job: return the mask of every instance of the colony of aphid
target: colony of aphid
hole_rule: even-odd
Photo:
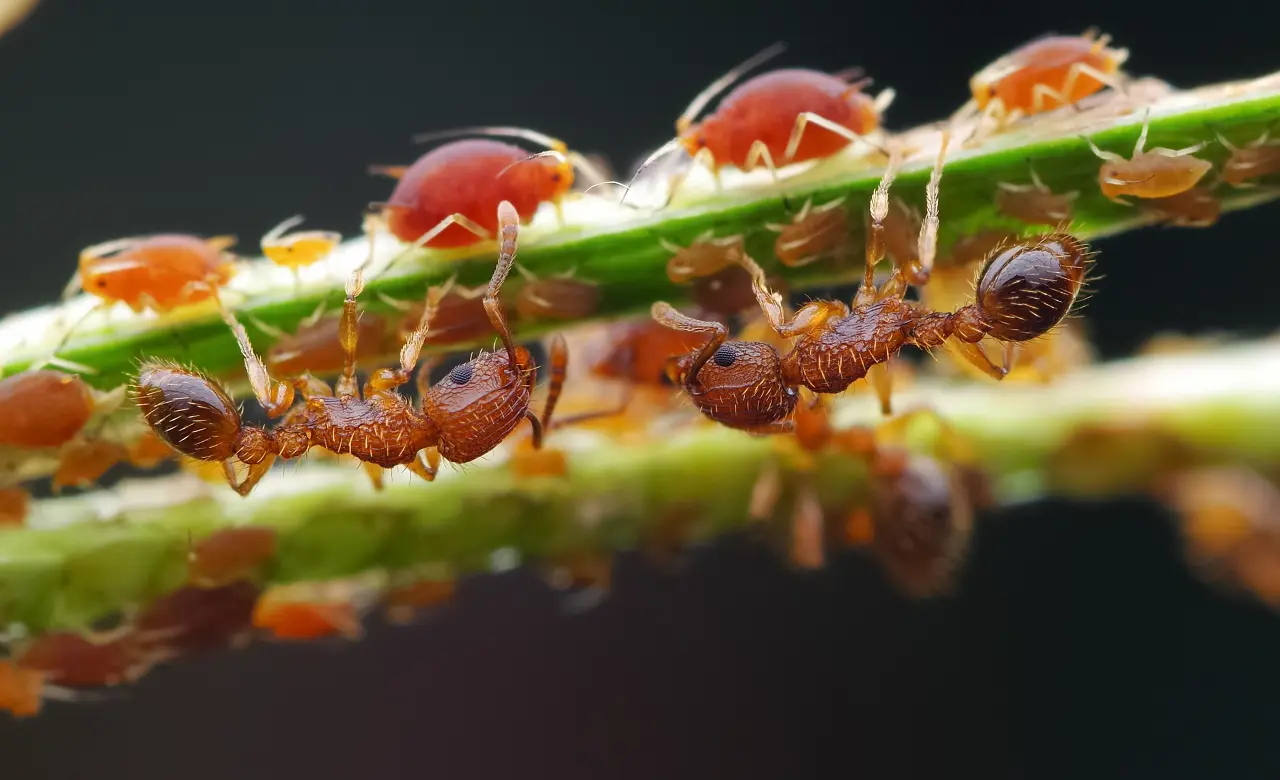
[[[817,164],[859,143],[884,162],[884,174],[864,213],[842,200],[799,203],[789,223],[772,225],[775,257],[784,268],[845,261],[856,252],[853,228],[865,220],[862,281],[851,302],[815,299],[792,311],[739,235],[703,234],[685,246],[663,240],[671,283],[692,286],[693,308],[654,302],[650,318],[611,324],[585,378],[622,385],[616,405],[553,418],[566,381],[570,343],[559,334],[548,339],[549,379],[541,414],[532,411],[539,369],[510,322],[588,318],[601,301],[597,284],[570,273],[540,279],[516,262],[520,232],[543,203],[559,208],[584,178],[594,187],[606,179],[597,166],[556,139],[532,130],[496,126],[426,134],[420,141],[448,140],[407,166],[376,166],[370,171],[396,178],[395,188],[366,223],[371,255],[380,226],[405,244],[442,248],[493,244],[498,259],[488,286],[469,290],[451,281],[428,290],[422,303],[382,298],[405,315],[400,323],[359,311],[369,262],[351,272],[340,314],[319,310],[293,334],[255,323],[274,343],[256,346],[220,291],[234,275],[233,238],[157,235],[114,240],[83,250],[74,286],[110,305],[163,312],[212,300],[235,337],[254,397],[275,425],[251,425],[218,381],[184,365],[143,360],[129,392],[150,432],[130,447],[97,440],[94,420],[124,401],[124,392],[97,393],[72,371],[42,366],[0,380],[0,446],[57,450],[61,460],[54,486],[91,484],[118,462],[148,466],[173,456],[196,468],[212,467],[235,491],[248,496],[274,463],[318,451],[359,461],[380,488],[384,469],[401,466],[430,482],[443,459],[465,464],[491,453],[527,421],[530,434],[514,465],[520,474],[557,478],[565,464],[542,447],[552,427],[591,421],[632,427],[652,411],[687,405],[715,424],[774,439],[800,457],[835,449],[865,460],[871,486],[870,505],[846,508],[837,537],[871,547],[895,582],[909,594],[925,595],[947,589],[982,491],[963,443],[943,422],[939,458],[907,454],[895,437],[921,410],[894,417],[892,394],[903,348],[943,349],[955,368],[998,380],[1029,373],[1046,381],[1089,358],[1077,325],[1069,322],[1094,255],[1070,230],[1076,192],[1057,192],[1030,166],[1026,181],[1002,183],[991,196],[998,213],[1045,231],[1034,236],[988,229],[953,242],[947,264],[938,264],[939,196],[947,150],[998,134],[1109,89],[1124,98],[1126,53],[1088,35],[1045,37],[1004,56],[971,79],[972,99],[941,132],[922,214],[894,196],[893,184],[904,156],[916,151],[882,127],[892,90],[871,97],[860,71],[834,74],[788,68],[742,79],[779,50],[772,46],[699,93],[676,123],[676,135],[640,168],[677,154],[712,171],[767,169],[774,178],[791,165]],[[135,615],[117,636],[92,638],[57,633],[32,642],[0,666],[0,705],[20,714],[38,710],[41,692],[127,681],[161,660],[228,642],[257,626],[285,639],[357,634],[373,590],[400,614],[449,598],[449,578],[422,577],[391,587],[259,589],[254,585],[276,546],[271,529],[228,529],[193,545],[188,586]],[[1216,221],[1219,203],[1202,181],[1214,166],[1194,155],[1202,148],[1145,149],[1146,126],[1130,157],[1099,148],[1098,187],[1108,199],[1136,199],[1175,224],[1206,225]],[[296,216],[271,229],[259,243],[267,261],[295,270],[323,261],[341,240],[337,232],[289,232],[303,220]],[[1280,172],[1280,149],[1263,138],[1238,146],[1220,139],[1231,155],[1217,177],[1236,187]],[[824,400],[859,385],[875,391],[888,422],[875,429],[833,430]],[[792,511],[793,561],[819,566],[828,525],[822,505],[805,492]],[[422,350],[493,336],[501,347],[471,356],[433,383]],[[586,554],[559,563],[563,582],[604,586],[609,564]],[[15,485],[0,492],[0,518],[21,523],[27,493]],[[759,480],[752,510],[772,514],[778,499],[767,472]],[[357,376],[360,363],[398,349],[398,364]],[[546,147],[538,153],[493,137],[510,136]],[[877,286],[876,269],[887,256],[893,262],[887,280]],[[519,279],[516,295],[503,293],[512,270]],[[710,114],[699,117],[715,98],[738,81]]]

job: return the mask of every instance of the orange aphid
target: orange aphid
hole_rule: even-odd
[[[66,486],[82,487],[94,483],[113,466],[129,460],[129,451],[122,445],[112,441],[75,441],[66,446],[60,456],[60,462],[51,479],[52,490],[56,493]]]
[[[745,73],[783,50],[780,44],[764,50],[715,81],[694,99],[676,123],[677,142],[690,156],[710,156],[713,171],[729,166],[748,171],[763,163],[772,170],[779,166],[829,157],[880,127],[880,116],[894,97],[890,90],[873,99],[862,91],[869,80],[850,81],[846,74],[831,74],[807,69],[782,69],[758,75],[738,85],[721,99],[714,112],[695,122],[700,112],[720,93]],[[820,128],[818,132],[804,132],[810,123]]]
[[[492,332],[492,326],[485,308],[484,297],[487,289],[484,285],[473,288],[460,287],[451,278],[442,286],[444,290],[431,321],[430,329],[423,343],[431,345],[449,345],[475,341]],[[380,296],[384,302],[405,313],[397,329],[402,338],[407,338],[417,328],[424,310],[422,302],[408,303]],[[509,316],[515,308],[505,300],[501,302],[505,314]]]
[[[713,315],[725,318],[736,315],[754,307],[756,302],[750,275],[740,265],[734,264],[711,275],[695,279],[692,284],[692,300],[697,307]],[[780,277],[771,276],[770,281],[781,294],[786,295],[785,286]]]
[[[249,636],[251,629],[251,616],[260,592],[257,586],[248,582],[240,581],[222,587],[210,588],[184,586],[157,599],[144,609],[134,620],[135,642],[148,655],[164,657],[179,657],[233,645]]]
[[[288,233],[290,229],[302,223],[304,219],[300,214],[278,224],[262,237],[260,245],[265,257],[280,266],[295,269],[312,265],[328,257],[341,240],[341,234],[331,231],[303,231]]]
[[[1250,186],[1253,180],[1280,173],[1280,144],[1270,142],[1271,129],[1269,129],[1258,138],[1243,147],[1237,147],[1226,140],[1221,134],[1217,135],[1218,140],[1231,154],[1223,164],[1220,175],[1222,180],[1236,187]]]
[[[274,528],[266,527],[242,526],[221,529],[195,543],[192,547],[188,557],[188,582],[195,586],[209,588],[224,586],[237,581],[252,578],[277,551],[278,535]]]
[[[1120,67],[1127,60],[1128,50],[1108,48],[1109,36],[1098,37],[1092,31],[1080,36],[1048,35],[1032,41],[1003,56],[971,77],[972,106],[986,115],[996,117],[1007,123],[1021,116],[1035,114],[1065,105],[1071,105],[1107,86],[1117,86],[1121,79]]]
[[[1086,138],[1094,153],[1104,161],[1100,168],[1098,180],[1102,194],[1113,200],[1125,196],[1147,199],[1164,198],[1180,194],[1194,187],[1214,166],[1211,162],[1191,156],[1207,146],[1209,142],[1203,142],[1178,150],[1159,148],[1144,150],[1149,128],[1149,118],[1145,118],[1130,160],[1115,153],[1102,150]]]
[[[279,639],[304,641],[339,636],[356,639],[363,635],[363,629],[358,611],[349,599],[331,598],[315,589],[298,586],[273,586],[261,595],[253,610],[252,623],[255,628],[266,630]]]
[[[1179,194],[1163,198],[1149,199],[1142,202],[1142,208],[1161,216],[1166,223],[1184,227],[1207,227],[1216,223],[1221,215],[1222,205],[1220,199],[1214,195],[1210,188],[1200,185]]]
[[[150,236],[120,239],[89,247],[81,252],[78,273],[67,293],[73,293],[77,285],[108,303],[123,302],[136,312],[147,310],[166,312],[179,306],[196,303],[213,297],[215,290],[229,282],[235,272],[234,257],[225,251],[237,241],[234,237],[222,236],[207,239],[181,234],[162,234]]]
[[[838,199],[814,208],[810,199],[787,225],[766,224],[766,228],[779,233],[774,248],[776,257],[787,267],[800,267],[815,261],[838,254],[847,247],[849,238],[847,214],[843,199]]]
[[[39,671],[21,668],[9,660],[0,660],[0,710],[8,711],[15,717],[32,717],[40,712],[42,705],[42,695],[45,685],[45,675]]]
[[[1032,183],[1020,185],[1002,182],[998,184],[995,200],[997,212],[1029,224],[1040,224],[1065,227],[1071,220],[1073,203],[1080,196],[1078,191],[1056,194],[1041,181],[1033,168],[1031,172]]]
[[[667,276],[674,284],[684,284],[696,278],[709,276],[735,264],[737,257],[743,250],[743,235],[734,235],[715,238],[713,231],[709,230],[697,236],[689,246],[683,248],[664,239],[659,240],[660,245],[672,255],[666,266]]]
[[[667,379],[666,368],[670,358],[686,354],[696,348],[702,341],[696,334],[685,333],[668,328],[647,317],[618,323],[612,326],[609,350],[591,366],[591,374],[602,378],[620,380],[639,385],[663,385]]]
[[[147,428],[127,445],[129,463],[142,468],[153,468],[161,463],[174,458],[176,454],[170,446],[151,429]]]
[[[99,405],[91,388],[79,376],[43,369],[16,374],[0,380],[0,445],[19,447],[58,447],[70,441],[87,423]]]
[[[541,279],[517,263],[516,267],[525,280],[515,298],[515,309],[522,317],[536,319],[579,319],[591,315],[599,305],[600,295],[599,286],[594,282],[573,278],[572,272]]]
[[[109,639],[92,638],[69,632],[58,632],[41,636],[25,647],[17,656],[17,662],[22,668],[41,672],[48,682],[73,688],[110,686],[137,680],[149,665],[141,656],[131,634]]]
[[[23,524],[29,511],[30,495],[25,489],[17,487],[0,488],[0,526],[19,526]]]
[[[294,333],[275,333],[279,337],[265,355],[267,366],[271,371],[287,375],[313,374],[321,376],[340,372],[344,366],[344,351],[340,337],[341,315],[329,315],[300,325]],[[359,333],[356,356],[358,360],[374,359],[395,352],[399,345],[384,319],[374,314],[365,311],[356,324]]]
[[[518,146],[485,138],[457,140],[437,147],[406,167],[375,166],[370,172],[387,174],[400,180],[382,211],[389,230],[400,240],[424,246],[444,248],[467,246],[496,237],[498,226],[496,215],[498,204],[504,200],[514,204],[523,225],[528,223],[542,203],[552,203],[557,209],[574,184],[574,165],[595,178],[594,168],[583,157],[568,151],[564,142],[534,131],[516,128],[465,128],[460,130],[417,136],[416,141],[467,134],[509,135],[542,144],[549,150],[535,155]]]

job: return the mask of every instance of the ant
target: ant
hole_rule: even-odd
[[[180,453],[206,462],[221,462],[228,483],[241,495],[248,495],[276,458],[300,458],[313,446],[362,460],[376,486],[384,468],[402,465],[425,480],[435,480],[440,455],[455,463],[467,463],[492,451],[525,418],[532,424],[535,449],[541,446],[542,432],[551,422],[548,408],[540,420],[528,407],[538,371],[527,349],[515,345],[498,294],[516,259],[520,215],[511,203],[503,200],[496,210],[502,238],[499,259],[483,302],[505,350],[484,353],[452,369],[441,383],[431,386],[428,371],[417,372],[421,401],[418,407],[396,391],[413,377],[441,290],[432,287],[418,327],[401,348],[399,368],[382,368],[370,374],[361,393],[356,378],[358,297],[363,288],[363,266],[355,268],[347,284],[341,327],[346,362],[335,388],[306,376],[284,383],[273,379],[255,352],[242,325],[222,306],[223,316],[238,342],[255,396],[270,418],[285,417],[273,430],[242,423],[239,411],[221,386],[196,371],[167,363],[147,362],[141,367],[133,395],[149,426]],[[552,343],[552,375],[562,375],[568,354],[562,338]],[[248,465],[247,476],[237,480],[233,459]],[[295,392],[305,401],[294,407]],[[559,396],[559,387],[552,386],[550,396]]]
[[[1167,198],[1184,192],[1195,186],[1213,167],[1212,162],[1191,156],[1208,145],[1208,141],[1178,150],[1162,148],[1143,150],[1149,133],[1149,110],[1144,116],[1144,121],[1131,158],[1127,160],[1117,153],[1102,150],[1089,139],[1084,138],[1096,156],[1104,161],[1099,171],[1099,185],[1103,194],[1110,199],[1123,205],[1130,205],[1118,198],[1125,195],[1143,199]]]
[[[1126,76],[1119,70],[1129,57],[1128,49],[1109,48],[1110,37],[1091,29],[1078,36],[1048,35],[1032,40],[981,69],[970,81],[972,97],[957,113],[956,118],[963,118],[979,112],[979,126],[989,119],[997,120],[997,129],[1005,127],[1023,117],[1041,113],[1061,106],[1072,105],[1107,86],[1121,91]]]
[[[752,273],[756,297],[772,330],[783,338],[797,338],[785,356],[763,342],[727,341],[728,331],[723,323],[696,320],[659,301],[652,306],[652,316],[667,327],[710,336],[702,348],[669,364],[672,379],[683,387],[703,414],[723,424],[758,434],[793,431],[792,416],[799,386],[821,394],[841,393],[879,364],[887,363],[907,344],[927,349],[955,340],[965,358],[996,379],[1005,377],[1011,365],[996,366],[977,343],[988,335],[1002,341],[1023,342],[1043,336],[1067,315],[1083,282],[1090,255],[1082,242],[1062,232],[1028,239],[986,259],[975,284],[974,302],[951,313],[933,312],[903,300],[908,284],[898,267],[880,289],[875,288],[875,267],[884,254],[883,223],[889,204],[888,191],[895,174],[896,152],[871,200],[871,230],[867,241],[865,275],[851,308],[837,301],[812,301],[788,318],[781,298],[767,289],[764,271],[745,254],[739,262]],[[931,267],[936,245],[939,187],[947,138],[944,132],[940,152],[926,190],[927,212],[920,232],[920,262],[925,269]],[[883,408],[888,411],[888,381],[878,388]]]
[[[80,254],[78,271],[64,291],[63,298],[68,299],[80,289],[102,300],[102,306],[121,301],[138,313],[148,310],[164,313],[180,306],[201,302],[215,296],[217,289],[229,282],[235,273],[235,256],[225,251],[237,242],[234,236],[203,238],[179,234],[160,234],[114,240],[86,248]]]
[[[496,237],[499,227],[493,216],[499,201],[512,203],[522,224],[528,224],[541,204],[549,201],[563,224],[561,203],[574,184],[575,167],[591,178],[603,180],[589,160],[568,149],[564,142],[533,130],[507,127],[470,127],[415,136],[417,143],[464,135],[510,136],[547,146],[547,151],[531,155],[521,147],[487,138],[461,139],[440,146],[422,156],[410,166],[372,166],[369,173],[386,175],[399,180],[389,200],[382,204],[383,218],[390,232],[402,241],[435,248],[463,247]]]
[[[641,170],[673,150],[682,149],[696,160],[706,160],[718,185],[720,169],[731,166],[748,172],[763,164],[776,179],[778,167],[832,156],[880,127],[881,117],[892,101],[895,93],[889,89],[872,98],[861,90],[872,82],[861,78],[860,68],[834,74],[808,69],[782,69],[764,73],[741,83],[721,99],[714,113],[695,121],[708,104],[743,75],[786,49],[780,42],[769,47],[730,70],[697,95],[676,121],[677,136],[652,154],[640,165]],[[804,133],[810,123],[829,132],[820,134]]]

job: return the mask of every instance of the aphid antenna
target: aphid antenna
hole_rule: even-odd
[[[617,201],[621,204],[627,193],[629,193],[630,187],[625,183],[614,180],[607,180],[591,185],[584,190],[582,194],[586,195],[596,188],[608,185],[613,185],[623,188],[623,193],[622,197]],[[638,208],[629,204],[625,204],[632,208]]]
[[[564,142],[551,136],[532,129],[509,126],[469,126],[461,128],[431,132],[414,135],[411,140],[415,144],[461,137],[478,135],[483,136],[503,136],[523,139],[550,149],[563,151],[567,149]]]
[[[665,143],[646,158],[637,169],[630,182],[626,187],[623,196],[619,201],[619,205],[625,205],[626,196],[630,193],[636,181],[645,170],[660,159],[675,152],[684,151],[678,136]],[[673,192],[669,191],[667,199],[659,208],[663,208],[670,203]]]
[[[682,132],[690,126],[711,101],[750,71],[784,52],[788,46],[783,42],[779,41],[767,47],[728,71],[709,85],[691,101],[676,122],[677,131]]]
[[[281,222],[264,234],[261,240],[262,244],[272,243],[278,240],[289,230],[303,223],[304,219],[303,215],[295,215]]]

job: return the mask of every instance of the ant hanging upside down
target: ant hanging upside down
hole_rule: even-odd
[[[1041,337],[1061,322],[1071,310],[1093,256],[1082,242],[1064,232],[1049,233],[997,248],[984,261],[977,276],[973,302],[953,312],[934,312],[904,299],[910,279],[899,264],[882,287],[875,287],[875,267],[884,255],[884,223],[889,207],[888,193],[899,160],[896,151],[870,203],[871,223],[866,249],[865,276],[850,308],[840,301],[812,301],[788,318],[781,297],[768,289],[763,269],[743,252],[734,259],[752,275],[754,293],[772,329],[782,337],[796,339],[785,356],[764,342],[729,340],[725,324],[691,318],[662,301],[652,305],[653,318],[674,330],[706,334],[710,339],[698,350],[668,363],[670,378],[683,388],[706,417],[733,428],[764,434],[792,431],[799,386],[820,394],[839,394],[878,365],[889,363],[906,344],[929,350],[955,338],[964,357],[995,379],[1003,378],[1012,366],[1013,351],[1007,348],[1003,365],[995,365],[978,343],[988,335],[1008,345]],[[946,133],[926,192],[927,212],[920,229],[918,263],[926,280],[935,254],[938,223],[938,193],[947,139]],[[880,370],[877,385],[885,413],[889,413],[889,373]]]
[[[358,325],[357,299],[363,288],[363,265],[350,276],[339,330],[346,363],[335,388],[305,374],[286,383],[272,379],[240,323],[223,307],[223,316],[237,338],[254,394],[270,418],[283,416],[282,423],[271,429],[242,424],[239,410],[225,391],[210,379],[190,369],[166,363],[144,363],[132,393],[149,426],[177,451],[202,461],[221,462],[228,482],[240,495],[248,495],[276,458],[298,458],[314,446],[360,459],[377,485],[383,469],[401,465],[429,481],[436,477],[440,455],[454,463],[467,463],[492,451],[525,419],[531,421],[534,447],[539,448],[565,373],[567,348],[562,338],[554,338],[550,347],[552,386],[541,419],[528,409],[538,370],[526,348],[515,345],[498,293],[514,264],[520,216],[510,202],[498,205],[500,255],[483,301],[489,320],[503,342],[504,350],[481,353],[469,362],[454,367],[441,382],[431,387],[427,369],[417,372],[420,408],[396,391],[413,377],[435,311],[447,290],[438,286],[429,290],[421,320],[400,351],[400,367],[374,370],[361,391],[356,380]],[[237,460],[249,466],[246,477],[238,479],[233,463]],[[295,406],[295,394],[305,401]]]

